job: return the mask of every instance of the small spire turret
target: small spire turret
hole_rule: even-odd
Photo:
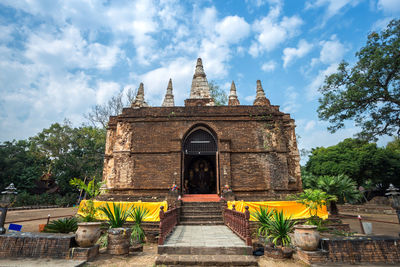
[[[270,101],[266,98],[265,93],[262,87],[261,82],[260,80],[257,80],[257,91],[256,98],[253,103],[253,105],[269,106],[270,105]]]
[[[134,101],[132,102],[131,107],[133,108],[148,107],[148,104],[145,102],[144,97],[144,87],[143,83],[140,83],[137,93],[137,94]]]
[[[169,82],[167,87],[167,91],[164,100],[162,104],[163,107],[173,107],[174,105],[174,99],[172,83],[172,79],[170,77]]]
[[[230,92],[228,104],[230,106],[235,106],[240,105],[240,103],[238,99],[236,91],[236,87],[234,81],[232,81]]]

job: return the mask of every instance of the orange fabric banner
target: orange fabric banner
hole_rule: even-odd
[[[258,202],[236,201],[228,201],[228,208],[232,210],[232,205],[235,204],[235,208],[237,211],[244,212],[245,210],[245,206],[249,206],[250,216],[250,221],[256,221],[253,215],[256,211],[260,209],[260,207],[271,209],[275,209],[279,211],[283,210],[286,217],[291,216],[292,219],[302,219],[310,217],[310,209],[303,205],[294,201],[270,201]],[[328,219],[328,212],[325,204],[322,208],[318,209],[317,214],[320,218],[324,219]]]

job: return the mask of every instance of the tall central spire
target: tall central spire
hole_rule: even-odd
[[[192,82],[190,94],[190,98],[185,101],[185,105],[198,105],[205,106],[203,105],[211,106],[215,106],[214,101],[211,97],[210,95],[210,91],[207,79],[204,70],[201,58],[198,58]]]

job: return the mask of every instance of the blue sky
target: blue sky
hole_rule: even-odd
[[[241,104],[251,104],[255,96],[257,79],[261,80],[267,96],[273,105],[280,105],[282,111],[290,113],[296,121],[300,149],[332,145],[357,132],[352,121],[347,124],[347,128],[332,135],[326,131],[327,123],[319,120],[316,112],[319,94],[317,89],[322,84],[324,76],[334,72],[339,62],[343,59],[354,63],[354,54],[365,44],[368,32],[383,29],[390,20],[400,15],[400,0],[314,0],[302,1],[264,0],[182,1],[167,0],[111,1],[77,0],[62,1],[50,0],[36,1],[0,0],[0,141],[26,138],[37,133],[54,122],[62,122],[66,117],[76,126],[84,121],[83,114],[88,112],[91,106],[103,103],[121,89],[137,88],[140,82],[144,82],[146,99],[153,106],[160,106],[169,80],[172,77],[176,104],[181,105],[188,96],[197,57],[202,57],[208,79],[213,80],[222,88],[228,92],[231,81],[235,81]],[[380,144],[384,143],[391,138],[382,138]]]

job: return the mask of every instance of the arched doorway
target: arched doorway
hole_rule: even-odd
[[[203,127],[199,127],[192,130],[187,136],[184,141],[183,146],[183,192],[186,194],[217,194],[218,179],[217,162],[218,162],[217,155],[217,141],[213,134],[207,129]]]

